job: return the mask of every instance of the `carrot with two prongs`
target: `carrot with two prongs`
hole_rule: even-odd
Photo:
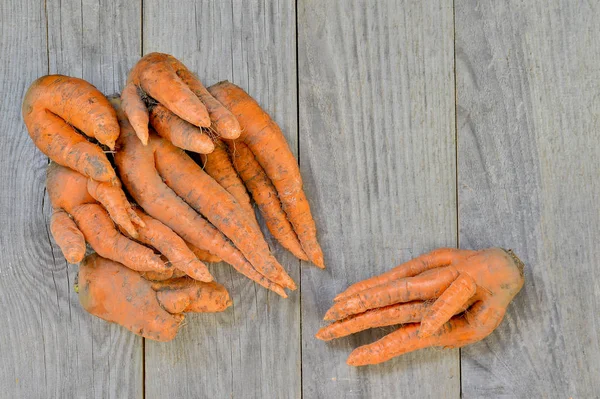
[[[114,111],[106,97],[93,86],[84,80],[60,75],[48,75],[34,81],[25,95],[22,106],[22,114],[29,133],[36,146],[54,162],[72,169],[97,181],[118,184],[116,174],[101,147],[90,142],[75,129],[105,145],[112,150],[119,135],[119,126]]]
[[[285,138],[278,126],[258,104],[253,98],[240,88],[228,82],[222,82],[212,86],[208,90],[218,101],[231,111],[240,124],[242,131],[238,141],[244,142],[248,146],[276,189],[283,208],[298,237],[304,251],[312,263],[320,267],[324,267],[323,253],[316,237],[316,226],[311,214],[309,205],[302,187],[302,180],[297,162],[290,150]]]

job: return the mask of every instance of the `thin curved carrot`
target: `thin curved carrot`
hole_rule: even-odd
[[[242,132],[238,140],[246,143],[275,187],[283,208],[297,235],[308,258],[317,266],[324,267],[323,253],[316,236],[316,226],[311,214],[309,204],[302,187],[302,180],[297,162],[292,153],[279,127],[259,105],[256,101],[240,88],[228,82],[222,82],[212,86],[208,90],[222,104],[232,112],[240,124]]]
[[[273,236],[283,247],[287,249],[300,260],[309,260],[303,249],[294,230],[282,208],[277,192],[266,174],[249,149],[243,142],[237,141],[236,142],[230,141],[229,143],[232,156],[232,162],[235,170],[244,183],[246,187],[250,192],[262,215],[269,230]]]
[[[132,82],[128,82],[121,93],[121,105],[124,111],[129,117],[130,122],[143,144],[147,146],[149,131],[148,132],[149,119],[149,113],[145,103],[142,99],[137,86]]]
[[[200,313],[205,313],[220,312],[229,307],[232,303],[228,292],[223,285],[213,282],[205,282],[193,281],[186,277],[153,283],[152,287],[157,293],[157,297],[162,306],[171,313],[191,312]]]
[[[233,196],[238,203],[244,210],[255,226],[259,228],[251,201],[245,186],[236,171],[229,156],[226,145],[220,140],[216,140],[214,151],[203,156],[203,170]]]
[[[215,255],[214,255],[207,251],[198,248],[192,244],[188,242],[186,242],[186,243],[188,247],[194,254],[199,260],[210,263],[217,263],[222,261],[222,259]]]

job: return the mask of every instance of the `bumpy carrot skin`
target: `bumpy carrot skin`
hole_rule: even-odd
[[[86,251],[85,238],[75,223],[64,210],[55,210],[51,217],[50,229],[51,233],[66,259],[71,264],[79,263],[84,258]]]
[[[117,323],[138,335],[157,341],[169,341],[174,339],[184,320],[183,312],[221,312],[231,305],[231,299],[224,287],[216,283],[204,283],[185,278],[157,283],[146,280],[138,273],[118,263],[101,257],[96,253],[85,258],[80,266],[78,278],[78,294],[81,305],[90,313],[107,321]]]
[[[174,269],[180,270],[194,279],[204,282],[211,282],[213,279],[205,264],[198,260],[193,252],[189,249],[184,240],[164,224],[146,214],[139,209],[136,209],[137,216],[144,222],[145,227],[138,229],[139,233],[139,241],[156,249],[162,253],[168,260]]]
[[[372,279],[362,285],[355,285],[356,292],[341,298],[328,313],[330,318],[350,317],[321,329],[316,337],[326,340],[343,336],[368,328],[399,323],[415,323],[402,326],[395,332],[373,343],[356,349],[349,357],[348,364],[356,366],[379,363],[408,352],[432,346],[455,348],[476,342],[488,336],[501,322],[507,307],[524,285],[523,264],[512,252],[498,247],[479,251],[441,249],[400,266],[393,271]],[[455,276],[449,284],[444,280],[445,289],[432,296],[431,289],[445,277]],[[385,305],[396,302],[396,305],[378,308],[381,303]],[[435,299],[432,305],[421,300]],[[416,298],[422,301],[409,303]],[[363,309],[374,309],[363,313]]]
[[[216,140],[214,151],[202,157],[203,170],[233,196],[238,203],[244,210],[253,223],[258,226],[253,206],[245,186],[235,170],[229,155],[226,144],[220,140]]]
[[[202,154],[209,154],[214,150],[215,145],[210,137],[199,128],[183,120],[160,104],[151,108],[150,115],[150,123],[158,134],[180,148]]]
[[[60,75],[48,75],[34,81],[25,95],[22,106],[22,114],[30,136],[37,147],[52,160],[60,164],[71,168],[95,180],[117,184],[117,177],[103,150],[97,145],[91,143],[74,129],[74,127],[112,149],[119,134],[119,129],[115,113],[107,99],[93,86],[84,80]]]
[[[208,90],[218,101],[231,111],[241,125],[242,132],[238,140],[243,142],[248,146],[276,189],[283,208],[297,235],[308,258],[319,267],[324,268],[323,253],[317,240],[315,223],[311,214],[309,205],[302,187],[302,181],[298,165],[279,127],[259,105],[256,101],[240,88],[228,82],[222,82],[212,86]]]
[[[143,146],[136,136],[125,116],[120,110],[118,101],[113,102],[121,125],[121,135],[118,142],[119,150],[116,154],[115,158],[123,183],[139,205],[150,215],[165,224],[186,241],[200,249],[208,251],[231,265],[239,272],[263,286],[285,297],[285,292],[281,286],[271,281],[254,269],[241,253],[226,237],[185,202],[163,181],[156,168],[155,145],[161,139],[152,135],[148,146]]]
[[[282,208],[277,192],[275,188],[262,168],[248,147],[242,141],[229,141],[229,148],[232,158],[233,165],[248,190],[251,194],[261,213],[270,232],[277,241],[299,259],[307,261],[308,259],[296,234],[285,213]]]

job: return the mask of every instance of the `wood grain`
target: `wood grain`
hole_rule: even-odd
[[[146,341],[146,394],[148,398],[168,397],[235,398],[300,398],[300,329],[299,292],[292,293],[288,299],[282,299],[235,272],[230,266],[220,264],[210,268],[217,280],[230,290],[234,306],[221,314],[188,316],[187,324],[175,341],[167,344]],[[227,79],[247,90],[274,118],[281,127],[295,152],[297,145],[295,10],[293,2],[233,1],[180,1],[175,8],[170,3],[152,0],[144,2],[144,52],[168,52],[181,60],[208,85]],[[299,262],[273,241],[269,241],[276,257],[295,280],[299,282]]]
[[[2,186],[0,218],[3,264],[0,270],[0,319],[4,323],[0,335],[2,362],[0,366],[0,386],[3,397],[97,397],[142,397],[142,361],[141,340],[119,327],[112,326],[87,314],[80,306],[73,288],[78,266],[67,264],[50,236],[48,225],[51,209],[45,190],[45,173],[47,158],[35,148],[28,135],[20,115],[20,105],[26,89],[33,80],[50,72],[83,77],[104,90],[115,91],[125,76],[127,57],[119,56],[139,49],[139,23],[140,7],[123,1],[103,4],[100,8],[89,1],[53,3],[11,1],[0,6],[1,27],[0,48],[2,67],[0,89],[8,100],[0,103],[0,126],[3,133],[0,137],[1,158],[0,179]],[[109,40],[105,25],[111,25],[120,32],[118,42]]]
[[[307,193],[315,214],[328,268],[325,273],[308,266],[302,267],[302,338],[303,392],[305,398],[386,397],[458,397],[460,392],[459,361],[458,351],[428,350],[403,356],[381,365],[358,368],[347,366],[345,361],[352,348],[374,341],[395,328],[385,328],[326,343],[313,339],[334,296],[350,284],[385,271],[400,263],[439,246],[456,246],[456,230],[453,53],[453,25],[452,2],[388,1],[318,1],[300,0],[298,6],[300,145],[300,163]]]
[[[600,139],[600,44],[599,7],[593,2],[554,1],[542,3],[514,1],[485,3],[459,0],[456,4],[456,34],[459,156],[458,161],[461,248],[500,246],[512,248],[526,264],[526,285],[509,309],[504,321],[495,333],[482,342],[462,350],[462,389],[465,398],[513,397],[517,398],[600,397],[600,344],[598,340],[600,298],[597,280],[600,261],[600,229],[600,199],[598,143]]]

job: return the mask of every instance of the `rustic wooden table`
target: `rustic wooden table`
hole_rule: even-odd
[[[407,1],[333,0],[244,1],[6,0],[0,2],[0,211],[0,396],[8,398],[393,398],[494,398],[600,398],[600,286],[597,279],[600,271],[600,5],[596,2],[563,0],[478,2],[474,0]],[[272,241],[272,248],[301,288],[286,301],[265,291],[222,264],[211,270],[231,291],[235,305],[223,314],[191,316],[177,340],[167,344],[145,341],[121,328],[91,317],[82,310],[72,289],[78,266],[67,264],[48,233],[50,209],[44,186],[46,159],[30,142],[20,115],[20,102],[28,85],[41,74],[58,73],[85,78],[107,94],[120,90],[128,70],[145,52],[165,51],[178,57],[209,84],[228,78],[250,92],[279,122],[299,160],[325,252],[327,271],[299,263]],[[424,350],[375,367],[350,368],[344,362],[351,349],[392,331],[392,327],[325,344],[312,338],[335,294],[350,284],[439,246],[512,248],[526,263],[526,284],[499,328],[487,340],[461,350]]]

